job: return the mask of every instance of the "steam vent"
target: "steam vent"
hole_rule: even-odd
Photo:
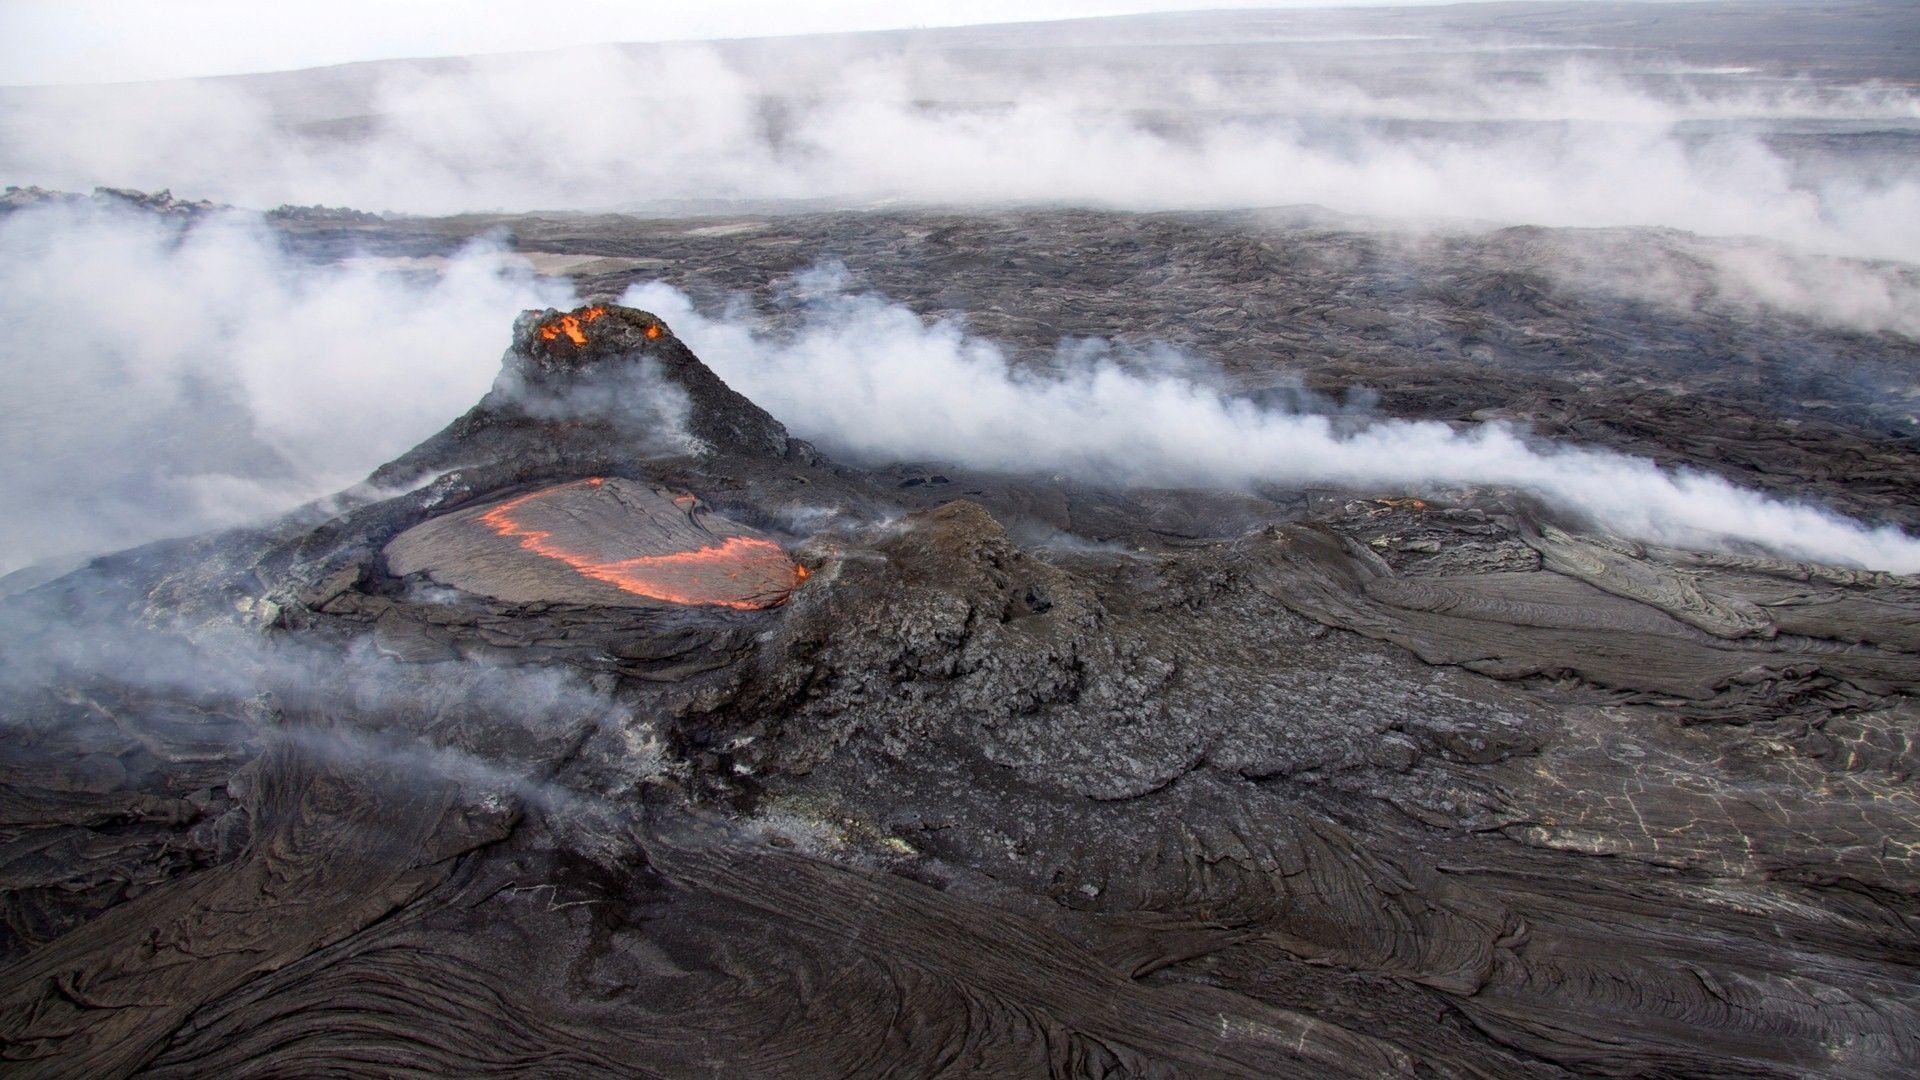
[[[385,550],[395,575],[425,574],[434,582],[512,603],[548,602],[603,606],[704,605],[749,610],[782,604],[806,574],[775,542],[703,509],[696,498],[624,479],[590,478],[540,489],[433,519],[400,534]]]

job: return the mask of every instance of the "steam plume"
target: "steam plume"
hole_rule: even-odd
[[[1110,349],[1084,343],[1062,349],[1042,374],[1016,368],[1000,348],[949,321],[926,325],[912,311],[878,297],[837,291],[829,272],[802,281],[812,293],[803,323],[790,338],[765,336],[746,318],[704,316],[683,293],[657,282],[634,288],[622,301],[658,312],[728,382],[828,450],[864,460],[941,459],[992,470],[1061,472],[1110,483],[1164,486],[1340,485],[1418,490],[1446,485],[1485,484],[1525,488],[1627,536],[1685,546],[1757,545],[1792,557],[1903,572],[1920,571],[1920,542],[1892,527],[1870,528],[1817,507],[1778,501],[1705,474],[1663,469],[1648,460],[1600,450],[1535,444],[1498,423],[1460,430],[1442,423],[1383,420],[1350,431],[1327,416],[1263,409],[1178,372],[1143,372],[1120,364]]]
[[[892,56],[830,40],[798,39],[775,55],[699,46],[614,47],[241,80],[9,91],[0,97],[0,177],[81,189],[100,183],[181,190],[251,206],[311,202],[405,211],[672,206],[721,200],[806,200],[853,206],[898,199],[942,203],[1058,202],[1142,209],[1321,204],[1352,212],[1561,225],[1662,225],[1715,234],[1760,235],[1837,254],[1906,259],[1920,251],[1920,184],[1910,171],[1836,160],[1811,168],[1765,138],[1766,125],[1870,121],[1901,127],[1920,117],[1920,98],[1900,88],[1831,86],[1695,72],[1637,57],[1631,72],[1591,54],[1541,64],[1516,83],[1512,55],[1469,40],[1420,46],[1417,77],[1380,79],[1378,67],[1328,71],[1271,53],[1256,72],[1193,70],[1177,78],[1147,77],[1056,50],[1038,64],[1009,49],[969,63],[937,50]]]
[[[0,452],[10,464],[0,482],[0,571],[52,556],[117,547],[241,521],[346,487],[439,428],[484,393],[497,370],[502,330],[523,307],[570,306],[570,288],[537,279],[523,264],[485,243],[466,249],[431,280],[357,263],[329,266],[305,263],[286,252],[255,216],[233,215],[191,226],[129,211],[84,204],[38,206],[0,218],[0,321],[16,329],[0,341],[7,377],[0,393]]]

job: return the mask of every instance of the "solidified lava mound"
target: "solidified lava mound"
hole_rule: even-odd
[[[810,460],[815,453],[766,412],[726,385],[652,313],[604,303],[570,311],[526,311],[518,318],[494,388],[466,414],[438,434],[372,474],[377,485],[407,484],[454,469],[505,469],[518,476],[547,475],[561,480],[624,471],[635,461],[694,448],[706,458],[762,458]]]
[[[1445,503],[1320,491],[1285,500],[1202,491],[1108,491],[1055,481],[834,465],[725,385],[650,313],[599,305],[522,315],[492,393],[361,490],[269,525],[128,550],[0,602],[0,1063],[8,1075],[1053,1076],[1253,1077],[1910,1076],[1920,1069],[1920,581],[1889,574],[1645,545],[1567,531],[1492,492]]]
[[[776,543],[702,509],[693,495],[676,495],[632,481],[594,477],[542,489],[425,522],[396,537],[384,550],[390,569],[399,576],[422,572],[437,582],[504,601],[523,603],[540,601],[606,605],[661,603],[759,609],[783,603],[806,573]]]

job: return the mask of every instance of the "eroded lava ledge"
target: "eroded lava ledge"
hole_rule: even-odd
[[[1650,547],[1582,533],[1496,492],[1453,502],[1316,497],[1297,513],[1208,492],[1104,492],[975,478],[961,496],[903,514],[898,477],[835,465],[719,381],[651,314],[604,308],[523,316],[494,392],[363,490],[271,525],[125,551],[0,603],[5,742],[0,1058],[10,1076],[549,1075],[1898,1076],[1920,1069],[1915,686],[1920,685],[1920,581],[1879,573]],[[584,570],[713,550],[736,540],[767,545],[769,562],[676,583],[694,603],[638,594]],[[1137,524],[1123,545],[1021,543],[1021,506],[1044,496],[1083,520]],[[606,416],[578,388],[629,379],[664,381],[686,400],[682,417]]]

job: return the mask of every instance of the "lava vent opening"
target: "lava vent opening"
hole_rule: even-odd
[[[756,610],[783,604],[808,573],[774,541],[705,509],[696,497],[621,478],[590,478],[548,487],[444,515],[407,530],[386,546],[388,566],[399,577],[422,573],[434,581],[463,591],[513,603],[556,602],[603,606],[687,605]]]

